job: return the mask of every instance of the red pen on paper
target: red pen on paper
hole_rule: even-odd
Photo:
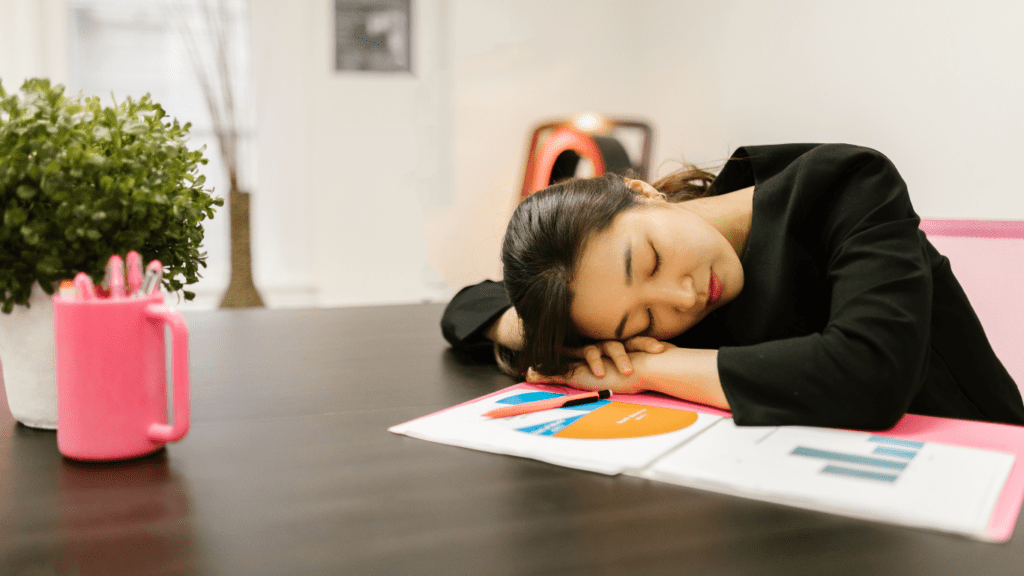
[[[503,407],[487,412],[482,416],[492,418],[501,418],[525,414],[540,411],[586,404],[609,398],[613,393],[609,390],[598,391],[531,402]]]

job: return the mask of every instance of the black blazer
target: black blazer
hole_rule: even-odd
[[[797,144],[738,148],[711,186],[716,195],[754,185],[752,228],[742,262],[746,281],[741,295],[671,342],[682,347],[719,349],[718,366],[723,389],[738,425],[804,425],[874,429],[890,428],[906,412],[947,417],[1024,424],[1024,405],[1017,387],[992,350],[983,329],[948,263],[921,232],[904,181],[890,161],[877,151],[848,145]],[[480,352],[491,348],[481,332],[510,305],[500,282],[487,281],[461,290],[450,303],[441,322],[444,335],[455,348]]]

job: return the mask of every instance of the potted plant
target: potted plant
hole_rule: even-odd
[[[29,79],[19,93],[7,94],[0,82],[0,311],[0,360],[10,409],[14,417],[29,427],[56,428],[56,397],[52,295],[60,282],[84,270],[99,285],[110,255],[138,251],[147,260],[158,259],[164,267],[163,286],[173,292],[199,280],[199,266],[205,267],[205,253],[200,251],[204,233],[201,222],[214,216],[214,206],[223,206],[223,199],[212,197],[197,166],[207,163],[202,149],[190,150],[186,147],[190,125],[168,120],[163,108],[146,96],[104,108],[97,97],[71,99],[64,96],[64,87],[42,79]],[[187,301],[195,297],[193,292],[183,291]]]

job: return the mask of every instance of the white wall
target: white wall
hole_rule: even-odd
[[[433,263],[454,288],[487,277],[500,278],[499,242],[521,180],[529,129],[541,120],[586,110],[651,119],[655,126],[654,164],[657,176],[672,171],[682,157],[699,163],[722,161],[739,145],[790,142],[848,142],[874,147],[891,157],[907,180],[915,206],[922,217],[1024,219],[1024,191],[1017,168],[1024,153],[1024,33],[1024,4],[1013,0],[969,2],[925,0],[774,1],[672,0],[655,1],[497,0],[485,2],[454,0],[452,12],[454,88],[455,206],[443,216],[428,214]],[[454,228],[443,236],[441,222]]]
[[[432,262],[454,289],[485,277],[500,278],[499,250],[504,228],[521,188],[528,144],[533,128],[541,122],[589,110],[628,117],[647,116],[648,87],[633,73],[642,55],[636,46],[641,19],[633,1],[596,2],[581,0],[530,0],[483,2],[456,0],[452,3],[452,31],[450,43],[452,56],[454,121],[453,128],[455,205],[444,214],[427,214]]]
[[[49,77],[56,83],[66,83],[68,79],[68,24],[66,0],[0,0],[0,79],[8,93],[16,91],[27,78],[38,77]]]
[[[305,274],[312,279],[318,304],[327,306],[445,299],[450,290],[429,265],[424,239],[423,212],[435,205],[451,201],[449,76],[440,69],[443,52],[444,9],[442,2],[426,0],[413,3],[413,75],[333,71],[333,1],[279,2],[272,0],[252,0],[260,158],[259,189],[275,189],[272,200],[254,194],[254,230],[276,226],[285,230],[286,245],[269,245],[258,237],[253,247],[257,262],[275,250],[287,252],[295,263],[289,274]],[[273,281],[265,270],[256,269],[257,283]]]
[[[652,98],[649,109],[662,128],[660,156],[667,159],[685,153],[701,159],[718,159],[741,144],[794,141],[849,142],[878,148],[891,158],[907,180],[916,207],[923,216],[959,218],[1024,218],[1024,200],[1017,170],[1024,148],[1024,67],[1020,58],[1024,53],[1024,4],[1011,0],[967,2],[926,0],[792,1],[781,2],[667,2],[657,9],[645,3],[648,41],[643,44],[642,74],[650,83],[663,78],[661,90],[673,97]],[[699,89],[682,77],[686,69],[697,73],[707,88]]]

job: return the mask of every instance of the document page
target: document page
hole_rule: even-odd
[[[659,457],[719,421],[722,417],[692,411],[617,402],[614,398],[577,406],[548,410],[504,418],[488,418],[481,415],[498,407],[556,398],[563,395],[554,392],[514,389],[390,428],[391,432],[445,444],[535,459],[555,464],[608,474],[641,470]]]
[[[986,526],[1014,462],[1014,456],[992,451],[891,438],[864,432],[793,426],[775,427],[737,427],[730,418],[722,420],[695,439],[670,453],[639,475],[647,478],[863,518],[934,529],[984,538]]]

